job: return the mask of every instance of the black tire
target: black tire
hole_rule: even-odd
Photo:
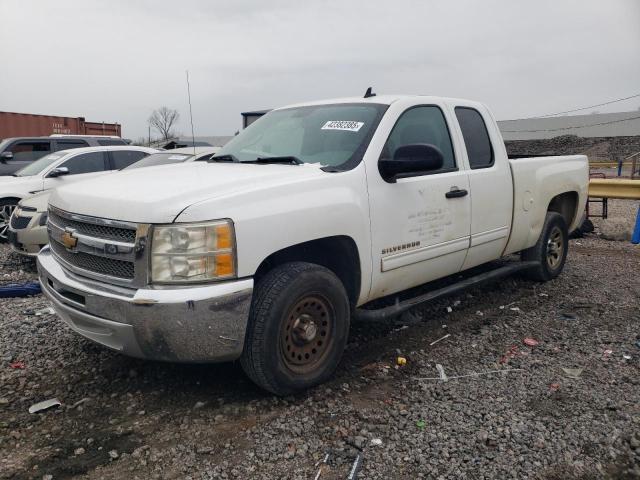
[[[19,199],[11,198],[0,199],[0,243],[4,243],[8,242],[8,232],[11,214],[19,202]]]
[[[278,266],[264,276],[255,287],[243,352],[240,361],[245,372],[251,380],[264,389],[277,395],[284,396],[303,390],[326,381],[336,369],[346,346],[350,321],[350,309],[348,297],[343,284],[333,272],[319,265],[300,262],[293,262]]]
[[[522,252],[520,257],[524,261],[534,261],[538,263],[537,266],[526,271],[525,275],[530,278],[537,281],[548,281],[557,277],[562,271],[567,258],[568,248],[568,231],[566,223],[562,215],[555,212],[547,212],[544,224],[539,238],[536,244],[532,247]]]

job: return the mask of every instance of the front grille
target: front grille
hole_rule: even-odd
[[[13,229],[23,229],[27,227],[32,217],[24,217],[20,216],[12,215],[10,224]]]
[[[131,229],[83,222],[65,218],[51,211],[49,213],[49,221],[50,221],[64,230],[67,227],[73,228],[79,233],[89,236],[103,239],[119,241],[129,243],[134,243],[136,235],[135,229]]]
[[[135,272],[133,262],[118,260],[94,255],[81,252],[70,252],[62,245],[55,241],[50,241],[51,248],[56,255],[64,261],[75,267],[99,274],[130,280],[134,278]]]

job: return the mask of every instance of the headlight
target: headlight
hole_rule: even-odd
[[[151,248],[151,281],[157,283],[172,283],[199,282],[236,277],[236,267],[235,236],[232,222],[228,220],[207,223],[193,224],[179,224],[153,227],[153,232]]]

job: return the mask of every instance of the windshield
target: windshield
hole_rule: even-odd
[[[38,175],[54,163],[66,155],[66,153],[57,152],[45,156],[31,163],[30,164],[14,173],[14,176],[20,177]]]
[[[124,169],[131,169],[143,167],[156,166],[183,162],[194,156],[187,154],[167,153],[155,153],[157,154],[152,154],[139,161],[134,163]]]
[[[280,157],[295,157],[304,163],[315,163],[323,166],[342,167],[359,162],[367,147],[371,137],[387,106],[378,104],[330,104],[324,105],[297,107],[273,111],[262,117],[245,129],[220,150],[213,158],[225,156],[235,157],[239,162],[252,162],[259,158]]]

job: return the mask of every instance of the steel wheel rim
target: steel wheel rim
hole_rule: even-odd
[[[556,269],[560,264],[562,260],[564,252],[564,241],[563,234],[560,228],[556,226],[551,230],[547,244],[547,260],[548,266],[552,269]]]
[[[303,374],[312,372],[325,359],[333,343],[333,335],[335,324],[335,314],[329,301],[321,295],[314,294],[305,296],[296,302],[287,314],[281,328],[280,339],[281,355],[288,369],[296,373]]]
[[[10,224],[10,220],[11,216],[17,205],[13,204],[5,205],[0,208],[0,239],[4,239],[4,240],[8,239],[8,229]]]

